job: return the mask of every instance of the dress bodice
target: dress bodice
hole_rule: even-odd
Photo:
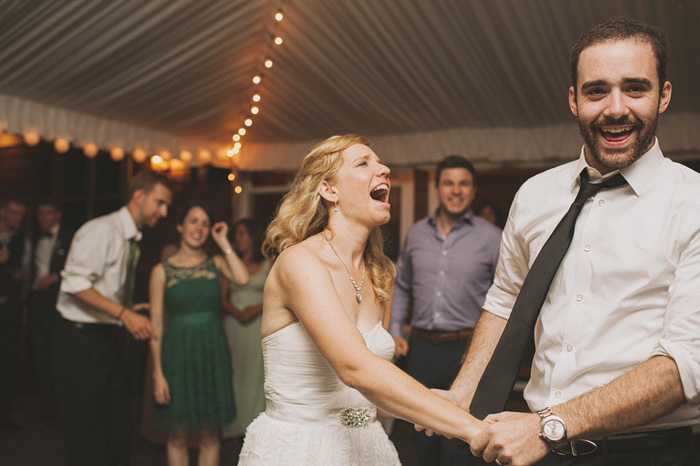
[[[190,267],[182,267],[176,266],[167,261],[162,262],[165,274],[165,282],[164,304],[170,318],[170,326],[181,321],[190,323],[211,318],[218,318],[221,309],[219,281],[215,261],[209,255],[203,262]]]
[[[273,417],[290,421],[325,423],[329,415],[341,409],[355,407],[373,406],[360,392],[344,384],[321,354],[304,328],[298,321],[266,337],[262,342],[265,371],[265,391],[267,402],[266,412]],[[388,360],[394,355],[394,340],[379,322],[370,332],[361,332],[368,347],[374,354]]]

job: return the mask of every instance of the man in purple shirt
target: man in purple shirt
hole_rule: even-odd
[[[406,356],[406,371],[427,387],[448,389],[459,371],[463,356],[468,348],[473,329],[480,315],[485,296],[493,280],[499,253],[501,230],[473,213],[471,208],[476,192],[476,175],[473,165],[460,155],[449,155],[439,163],[436,170],[436,184],[439,206],[435,213],[415,223],[409,231],[399,260],[393,300],[390,330],[396,344],[396,357]],[[463,442],[435,436],[430,438],[420,431],[416,441],[419,465],[466,465],[470,462],[469,446]],[[411,335],[408,343],[402,336],[401,326],[412,303],[412,309],[410,317]]]

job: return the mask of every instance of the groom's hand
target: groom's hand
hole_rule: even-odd
[[[503,412],[498,414],[486,416],[485,420],[489,425],[473,438],[470,444],[471,451],[476,456],[480,456],[488,463],[498,460],[502,464],[507,464],[513,466],[527,465],[535,463],[546,455],[550,450],[549,446],[539,436],[539,416],[534,413]]]
[[[436,389],[432,388],[431,391],[461,408],[462,409],[468,412],[469,410],[469,405],[462,399],[452,392],[447,390]],[[415,430],[419,432],[424,431],[427,436],[442,435],[441,433],[431,430],[419,425],[414,425]]]

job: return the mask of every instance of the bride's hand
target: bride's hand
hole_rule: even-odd
[[[465,411],[469,412],[469,405],[465,401],[460,398],[454,393],[448,390],[445,390],[432,388],[431,391],[436,394],[456,405]],[[442,436],[443,434],[424,427],[419,425],[414,425],[415,430],[419,432],[424,431],[427,436],[432,436],[436,434]],[[447,439],[452,437],[446,436]]]

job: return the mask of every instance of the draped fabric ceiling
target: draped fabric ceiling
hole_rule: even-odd
[[[153,0],[0,0],[0,129],[19,134],[36,132],[49,141],[64,136],[77,146],[91,141],[106,149],[118,146],[130,151],[139,146],[151,153],[166,149],[177,157],[181,150],[207,148],[213,152],[232,146],[231,137],[250,115],[251,97],[257,89],[262,98],[235,163],[244,170],[293,169],[311,144],[332,134],[354,132],[369,136],[381,158],[392,166],[417,165],[436,161],[449,153],[460,153],[481,164],[530,164],[572,159],[582,144],[566,99],[569,82],[568,52],[575,39],[595,24],[613,15],[628,15],[656,25],[667,34],[669,45],[669,78],[673,84],[672,107],[661,119],[659,135],[664,151],[679,156],[700,153],[700,95],[691,81],[699,77],[700,3],[696,0]],[[279,48],[270,42],[273,32],[285,40]],[[256,86],[250,80],[255,73],[263,73],[263,82]],[[279,7],[285,15],[279,24],[271,18]],[[268,55],[275,63],[269,71],[261,64]]]

